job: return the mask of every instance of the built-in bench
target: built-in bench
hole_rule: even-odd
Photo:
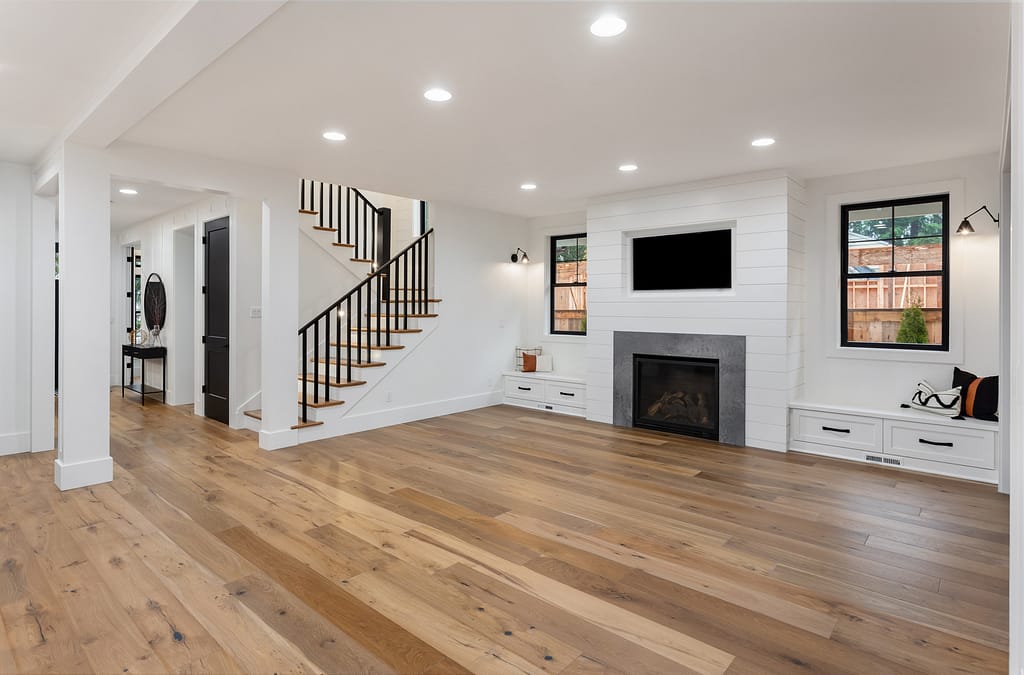
[[[790,404],[790,450],[856,460],[864,462],[992,483],[998,483],[997,455],[999,423],[971,419],[954,419],[910,409],[886,410],[796,402]]]
[[[523,372],[513,371],[504,373],[504,403],[565,414],[580,416],[586,416],[586,384],[582,378],[554,373]]]

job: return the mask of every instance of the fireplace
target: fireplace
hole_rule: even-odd
[[[633,425],[635,426],[719,441],[719,361],[715,359],[661,355],[633,354]]]

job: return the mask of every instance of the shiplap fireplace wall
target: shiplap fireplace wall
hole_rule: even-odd
[[[611,196],[592,204],[587,211],[588,258],[587,419],[613,423],[613,333],[620,331],[746,336],[746,445],[784,452],[787,445],[787,403],[800,397],[803,384],[802,351],[804,304],[804,200],[802,184],[782,173],[762,173]],[[734,227],[733,288],[728,291],[682,291],[634,292],[631,288],[631,237],[701,229]]]

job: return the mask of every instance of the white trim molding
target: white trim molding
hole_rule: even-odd
[[[0,434],[0,456],[29,452],[30,448],[30,434],[27,432],[15,432],[13,433]]]
[[[109,482],[113,480],[113,462],[110,456],[74,463],[66,463],[59,459],[54,460],[55,470],[54,479],[57,486],[62,491]]]

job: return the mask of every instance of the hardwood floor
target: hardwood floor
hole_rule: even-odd
[[[60,494],[52,484],[52,453],[0,458],[0,672],[105,672],[303,673],[318,672],[784,673],[1005,672],[1007,666],[1008,500],[987,486],[807,456],[742,449],[515,408],[495,407],[325,441],[274,453],[258,450],[254,436],[162,405],[140,405],[111,396],[114,483]]]

